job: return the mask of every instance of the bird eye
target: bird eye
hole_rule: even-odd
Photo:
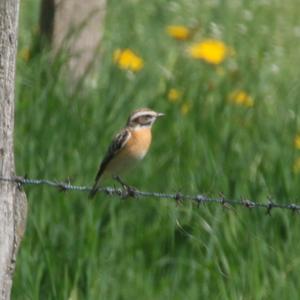
[[[138,119],[138,123],[144,123],[148,120],[148,116],[140,116]]]
[[[144,115],[142,116],[141,116],[135,119],[135,122],[139,124],[148,124],[151,120],[151,116],[149,115]]]

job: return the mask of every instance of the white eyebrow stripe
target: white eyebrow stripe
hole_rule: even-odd
[[[143,112],[138,112],[131,117],[131,119],[134,119],[142,116],[149,115],[153,116],[154,118],[156,115],[156,113],[151,111],[141,111]]]

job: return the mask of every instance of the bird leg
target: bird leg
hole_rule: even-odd
[[[113,179],[117,181],[122,187],[125,192],[126,197],[135,197],[136,195],[136,190],[135,188],[130,186],[123,181],[120,177],[121,176],[113,176]]]

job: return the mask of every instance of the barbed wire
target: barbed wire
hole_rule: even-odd
[[[218,197],[209,197],[203,194],[190,195],[179,193],[171,193],[153,192],[141,191],[134,187],[129,186],[118,177],[114,178],[121,186],[121,188],[111,187],[102,187],[97,190],[97,193],[103,193],[110,196],[114,195],[123,198],[152,198],[169,199],[174,200],[178,203],[185,201],[191,201],[197,203],[198,205],[206,203],[210,204],[214,203],[219,204],[226,208],[230,208],[232,206],[239,206],[250,209],[262,209],[266,210],[266,213],[270,215],[273,208],[289,210],[293,212],[300,212],[300,204],[290,203],[291,204],[273,202],[271,198],[268,199],[266,203],[253,201],[248,199],[236,200],[225,199],[224,195],[222,194]],[[27,185],[42,185],[56,188],[61,191],[72,191],[89,192],[93,189],[88,186],[83,186],[73,185],[69,182],[65,182],[45,179],[31,179],[24,177],[20,177],[16,177],[8,178],[0,177],[0,181],[7,182],[12,182],[18,185],[19,189]]]

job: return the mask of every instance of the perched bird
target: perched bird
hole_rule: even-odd
[[[89,196],[91,198],[95,195],[99,187],[101,178],[108,175],[115,176],[119,176],[124,171],[135,165],[138,161],[142,160],[148,151],[152,140],[151,127],[158,117],[164,116],[164,113],[159,113],[147,108],[143,108],[134,111],[129,117],[125,128],[124,128],[115,136],[108,149],[101,163],[95,179],[95,182]]]

